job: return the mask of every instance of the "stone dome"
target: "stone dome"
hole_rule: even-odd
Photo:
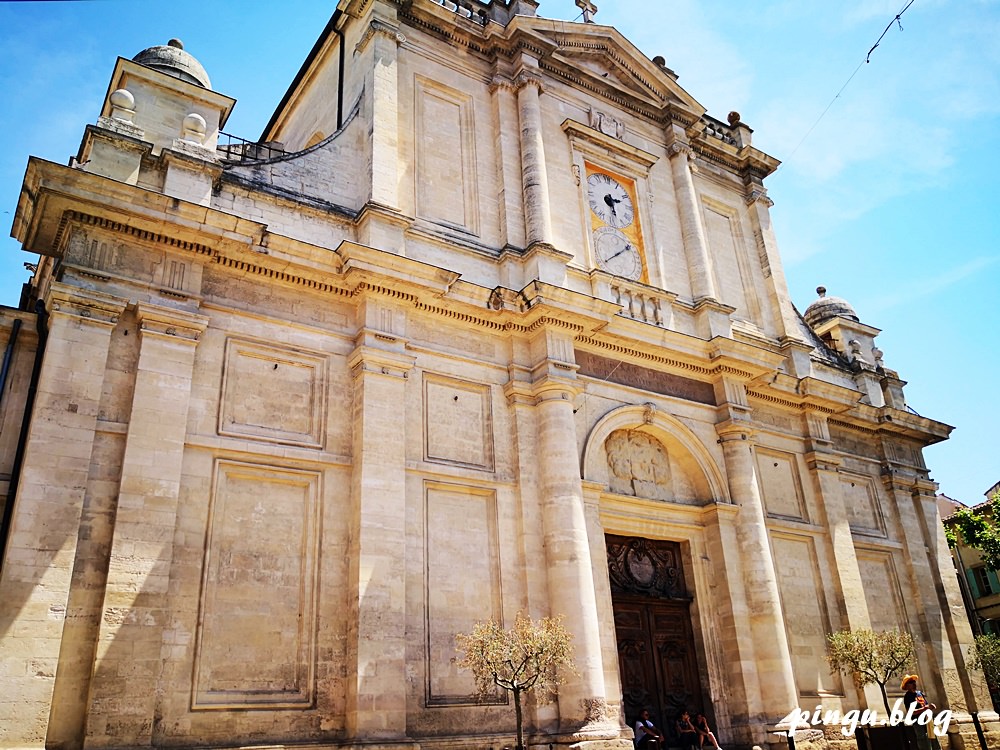
[[[816,289],[820,297],[808,307],[804,314],[804,319],[813,329],[837,316],[860,322],[856,312],[850,303],[841,298],[833,296],[826,296],[826,288],[821,286]]]
[[[203,66],[189,53],[184,50],[182,42],[176,39],[172,39],[165,45],[159,45],[143,50],[134,57],[133,61],[162,72],[179,79],[210,89],[211,85],[210,80]]]

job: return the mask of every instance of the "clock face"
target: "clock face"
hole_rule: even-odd
[[[612,177],[602,173],[593,173],[587,177],[588,191],[588,200],[591,209],[604,224],[616,228],[623,228],[628,226],[632,223],[634,216],[634,209],[632,201],[626,189]]]
[[[594,231],[594,245],[597,261],[600,268],[614,275],[619,276],[632,280],[638,280],[642,274],[642,260],[638,249],[623,233],[612,227],[602,227]]]

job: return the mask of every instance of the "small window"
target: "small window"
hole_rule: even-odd
[[[996,574],[986,568],[981,566],[972,569],[979,597],[987,596],[998,592],[998,587],[996,584]]]

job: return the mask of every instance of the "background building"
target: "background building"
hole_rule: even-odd
[[[629,725],[643,706],[665,721],[683,707],[707,707],[728,745],[777,744],[774,723],[796,706],[857,707],[867,698],[824,665],[825,634],[846,627],[905,628],[922,641],[918,664],[928,690],[964,718],[986,698],[963,665],[970,629],[952,610],[959,597],[922,448],[947,437],[950,427],[907,410],[902,383],[849,303],[822,291],[801,317],[788,297],[762,182],[779,162],[752,146],[752,130],[733,112],[724,121],[708,115],[660,58],[648,59],[611,27],[540,19],[534,3],[343,0],[257,143],[221,135],[235,100],[213,90],[205,69],[175,41],[116,62],[101,114],[69,167],[31,159],[14,222],[16,239],[43,256],[19,311],[3,311],[9,351],[0,436],[8,485],[0,598],[0,671],[11,686],[0,699],[0,739],[9,746],[110,747],[312,744],[488,748],[510,741],[511,708],[474,702],[471,677],[454,667],[454,634],[487,617],[565,615],[581,670],[552,704],[531,709],[532,742],[628,747]]]

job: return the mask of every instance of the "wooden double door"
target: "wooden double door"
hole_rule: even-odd
[[[612,597],[625,719],[633,728],[641,710],[648,709],[655,724],[670,732],[674,720],[684,708],[694,712],[703,708],[703,693],[700,685],[696,651],[690,615],[690,600],[684,591],[682,570],[672,569],[672,588],[649,589],[653,579],[652,569],[673,562],[680,566],[679,547],[673,543],[615,537],[608,537],[608,548],[612,577]],[[662,574],[656,578],[667,580]]]

